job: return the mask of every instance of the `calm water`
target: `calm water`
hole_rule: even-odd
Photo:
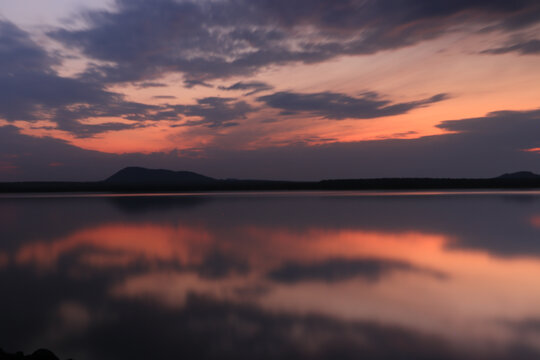
[[[49,348],[63,359],[280,359],[540,359],[540,193],[513,193],[379,194],[343,193],[237,194],[148,196],[0,197],[0,347],[11,352]]]

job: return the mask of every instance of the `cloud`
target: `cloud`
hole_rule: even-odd
[[[186,126],[203,125],[212,128],[234,126],[238,124],[237,120],[245,118],[248,113],[256,110],[244,101],[238,101],[233,98],[207,97],[197,100],[197,104],[191,105],[176,105],[171,107],[177,112],[192,117],[198,117],[202,119],[198,120],[190,120],[179,126]]]
[[[59,63],[30,39],[28,34],[9,22],[0,21],[0,39],[2,40],[0,65],[5,65],[0,70],[0,118],[12,122],[21,120],[32,122],[45,119],[57,125],[51,128],[66,131],[77,137],[91,137],[104,132],[127,130],[146,126],[143,121],[179,121],[182,115],[200,119],[188,119],[183,125],[195,126],[200,125],[210,127],[223,127],[236,125],[238,120],[245,118],[246,114],[255,110],[245,102],[230,98],[209,97],[196,100],[198,104],[188,105],[150,105],[126,100],[124,95],[106,90],[104,84],[88,78],[73,78],[60,76],[52,67]],[[84,120],[116,117],[120,121],[91,124]],[[153,82],[143,82],[136,85],[141,88],[166,86],[164,84]],[[172,99],[174,96],[158,96],[162,99]]]
[[[496,48],[494,48],[482,51],[483,54],[505,54],[514,52],[518,53],[522,55],[536,55],[540,54],[540,40],[536,39],[526,41],[517,43],[512,45]]]
[[[59,64],[59,60],[51,56],[33,41],[28,34],[10,22],[0,19],[0,73],[3,77],[20,73],[46,72],[51,71],[51,66]]]
[[[387,100],[382,100],[378,94],[373,92],[365,94],[361,97],[352,97],[344,94],[329,92],[325,92],[306,94],[290,92],[278,92],[273,94],[259,97],[256,100],[266,103],[266,105],[283,110],[282,115],[292,115],[300,113],[307,113],[314,116],[322,117],[328,119],[341,120],[349,118],[360,119],[367,119],[386,116],[396,115],[405,113],[413,109],[444,100],[448,98],[448,94],[438,94],[427,99],[404,103],[393,104]]]
[[[170,95],[156,95],[158,96],[153,96],[154,99],[176,99],[176,96]]]
[[[501,321],[502,324],[512,328],[521,334],[521,336],[528,335],[526,334],[536,335],[540,334],[540,318],[529,318],[524,320],[512,321]]]
[[[516,152],[540,146],[540,109],[527,111],[499,111],[490,113],[483,117],[455,120],[443,121],[437,127],[448,131],[460,133],[455,137],[469,146],[481,146],[492,151],[510,150]]]
[[[384,276],[394,272],[405,271],[410,271],[423,273],[443,279],[446,275],[433,271],[419,268],[406,262],[381,259],[341,259],[337,258],[309,264],[291,263],[286,263],[281,267],[269,273],[268,277],[275,281],[292,284],[307,281],[319,281],[331,283],[357,278],[362,278],[369,281],[378,281]]]
[[[206,82],[200,80],[190,79],[186,79],[184,82],[184,86],[187,88],[192,88],[196,86],[201,86],[209,88],[211,88],[214,86]]]
[[[0,21],[0,38],[2,42],[0,48],[0,118],[11,122],[19,120],[33,122],[40,120],[47,120],[57,123],[57,129],[68,131],[79,137],[88,137],[102,132],[124,130],[142,125],[118,122],[111,122],[96,125],[84,124],[79,121],[87,118],[118,117],[130,120],[140,120],[147,113],[158,107],[126,101],[123,95],[108,91],[100,83],[85,81],[78,78],[62,77],[52,67],[59,64],[58,60],[51,56],[30,38],[29,34],[7,21]]]
[[[144,126],[141,121],[148,120],[157,120],[153,116],[163,108],[159,106],[150,105],[134,102],[125,101],[122,96],[112,96],[105,99],[101,102],[79,104],[58,108],[51,112],[52,115],[50,119],[56,123],[58,129],[70,132],[78,137],[89,137],[102,132],[131,129]],[[124,120],[132,121],[130,123],[122,122],[110,122],[103,124],[85,124],[78,121],[91,118],[110,118],[115,117]]]
[[[8,121],[21,120],[35,121],[42,118],[42,113],[51,109],[81,102],[105,102],[111,97],[118,97],[118,95],[106,91],[96,84],[88,84],[76,79],[60,77],[51,67],[58,64],[58,60],[52,57],[30,38],[29,34],[9,22],[0,20],[0,82],[0,116]]]
[[[144,127],[144,125],[138,124],[128,124],[116,122],[107,122],[109,123],[93,124],[92,125],[86,124],[74,123],[73,126],[61,129],[70,131],[78,137],[80,138],[91,137],[105,132],[114,131],[128,130],[137,128]]]
[[[196,266],[196,271],[202,278],[211,279],[222,279],[237,274],[245,275],[249,273],[250,269],[249,263],[244,259],[239,259],[219,251],[213,251],[206,255],[201,264]]]
[[[137,84],[137,86],[140,88],[147,88],[162,87],[166,87],[167,85],[163,83],[155,82],[142,82]]]
[[[112,99],[119,101],[121,96],[105,91],[94,84],[85,83],[75,79],[61,77],[53,73],[39,72],[20,72],[13,75],[0,75],[0,117],[9,121],[22,120],[33,121],[43,119],[47,114],[55,109],[78,103],[105,103]]]
[[[21,120],[33,122],[40,120],[49,120],[56,123],[56,129],[67,131],[78,137],[87,137],[100,133],[115,130],[121,130],[134,127],[141,124],[129,124],[118,122],[96,125],[84,124],[78,121],[91,117],[99,117],[116,116],[126,118],[140,116],[141,112],[135,112],[129,109],[149,110],[153,107],[140,104],[126,102],[121,95],[105,91],[94,84],[85,83],[76,79],[64,78],[54,74],[38,73],[20,73],[14,76],[0,77],[0,117],[10,122]]]
[[[86,77],[108,82],[128,82],[155,79],[172,72],[183,73],[188,86],[203,84],[212,79],[250,75],[266,67],[294,63],[316,63],[343,55],[372,54],[381,51],[401,48],[439,37],[458,28],[463,32],[484,24],[486,30],[511,32],[537,23],[540,19],[540,4],[535,0],[502,1],[475,0],[469,1],[424,0],[341,0],[337,1],[319,0],[264,0],[178,1],[170,0],[148,1],[116,0],[116,10],[88,11],[83,17],[88,25],[83,29],[56,29],[49,35],[69,46],[79,48],[87,57],[108,62],[108,65],[96,65],[88,69]]]
[[[241,81],[227,87],[225,86],[220,86],[219,89],[229,91],[237,90],[244,91],[249,90],[245,95],[247,96],[255,94],[259,92],[273,89],[273,87],[266,83],[257,81],[253,81],[243,82]]]

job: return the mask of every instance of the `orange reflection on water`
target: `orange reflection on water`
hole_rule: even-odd
[[[238,302],[251,301],[267,310],[303,313],[318,313],[343,319],[366,320],[398,325],[444,336],[451,340],[470,343],[472,338],[479,344],[513,341],[517,333],[500,324],[540,317],[540,287],[537,280],[540,276],[540,260],[530,257],[500,258],[483,251],[458,249],[459,240],[444,234],[417,232],[383,232],[346,229],[323,229],[314,227],[299,230],[286,228],[243,226],[214,229],[186,225],[128,224],[113,224],[80,231],[50,243],[40,242],[23,245],[16,254],[17,264],[35,264],[41,267],[52,267],[61,257],[77,251],[84,251],[77,259],[81,265],[105,269],[112,266],[126,266],[136,261],[152,264],[163,260],[193,267],[165,271],[150,267],[145,272],[127,275],[110,289],[112,297],[151,299],[166,306],[182,307],[188,294],[195,293]],[[360,275],[331,281],[312,278],[289,282],[273,278],[268,274],[289,263],[307,266],[324,262],[330,259],[373,259],[410,264],[410,269],[398,268],[371,280]],[[249,267],[249,271],[218,274],[218,278],[206,277],[192,266],[202,266],[212,253],[223,253],[226,259],[242,259]],[[540,340],[528,341],[540,348]]]
[[[254,276],[241,276],[235,275],[227,278],[211,279],[203,278],[196,274],[185,272],[177,272],[164,271],[160,272],[152,272],[145,274],[131,277],[119,284],[111,290],[112,296],[135,298],[148,298],[154,300],[161,304],[175,308],[182,307],[190,294],[209,296],[215,299],[242,302],[253,300],[253,293],[264,290],[265,288],[255,285],[262,280]]]
[[[530,221],[531,225],[534,227],[540,228],[540,215],[536,215],[532,217],[531,216]]]
[[[202,228],[192,228],[180,226],[162,226],[151,224],[134,225],[130,224],[111,224],[83,230],[75,233],[65,238],[50,242],[37,242],[23,245],[16,255],[16,260],[18,264],[31,263],[41,267],[49,267],[54,265],[61,256],[76,250],[97,250],[101,253],[91,253],[83,254],[82,260],[89,264],[97,266],[118,265],[125,265],[137,260],[151,261],[169,261],[173,260],[185,263],[194,262],[204,251],[210,238],[208,233]]]
[[[360,282],[355,280],[336,283],[308,282],[278,286],[261,301],[270,308],[288,308],[297,311],[312,311],[350,319],[370,319],[399,324],[466,340],[471,336],[508,339],[511,334],[497,326],[498,320],[507,319],[514,321],[530,318],[540,318],[540,287],[537,280],[540,275],[540,261],[535,258],[502,258],[491,256],[488,252],[451,249],[447,246],[455,241],[446,236],[433,234],[344,231],[330,232],[325,230],[309,232],[303,236],[302,246],[295,247],[300,236],[282,231],[279,243],[289,245],[289,251],[297,253],[297,258],[306,263],[311,259],[337,258],[379,258],[405,261],[419,267],[437,270],[447,275],[446,280],[412,272],[396,272],[375,283]]]
[[[314,260],[332,257],[354,258],[360,256],[375,256],[385,258],[400,258],[403,253],[410,251],[411,247],[415,248],[420,259],[424,257],[434,249],[441,248],[448,240],[446,236],[438,234],[432,234],[417,232],[388,232],[376,231],[344,230],[313,228],[300,232],[296,232],[284,229],[248,227],[243,230],[250,239],[257,239],[256,246],[263,246],[266,260],[270,256],[282,259],[292,258],[298,260]],[[248,248],[247,251],[254,252],[255,248]]]

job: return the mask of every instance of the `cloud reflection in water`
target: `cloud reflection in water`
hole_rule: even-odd
[[[14,209],[17,217],[1,231],[8,237],[0,246],[0,280],[10,292],[0,302],[7,315],[0,329],[6,350],[29,350],[36,343],[77,359],[130,359],[178,356],[205,358],[287,358],[460,359],[500,359],[533,358],[540,353],[536,319],[540,319],[540,290],[536,280],[540,274],[540,260],[535,255],[539,245],[530,240],[540,232],[531,220],[540,212],[540,203],[524,194],[525,202],[499,196],[364,197],[352,196],[222,196],[137,198],[0,199],[0,209]],[[467,223],[461,213],[472,209],[485,209]],[[48,209],[49,224],[37,222],[38,209]],[[24,230],[24,221],[39,224],[35,229]],[[491,229],[481,229],[474,226],[490,223]],[[512,241],[501,245],[501,241],[520,234]],[[506,255],[501,249],[514,246]],[[530,254],[523,252],[530,245]]]

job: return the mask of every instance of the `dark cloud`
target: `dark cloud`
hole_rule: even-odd
[[[255,94],[259,92],[273,89],[273,87],[266,83],[257,81],[243,82],[241,81],[227,87],[225,86],[220,86],[219,89],[228,91],[235,90],[245,91],[248,90],[245,94],[246,96]]]
[[[24,72],[13,75],[0,76],[0,116],[8,121],[23,120],[32,121],[45,119],[50,112],[76,103],[106,103],[110,101],[119,101],[121,96],[105,91],[97,85],[85,83],[75,79],[61,77],[53,73],[37,72]]]
[[[153,96],[153,98],[158,99],[176,99],[176,96],[168,95],[156,95],[158,96]]]
[[[522,336],[533,335],[540,335],[540,318],[530,318],[518,321],[502,321],[501,323],[521,333]]]
[[[157,78],[168,72],[179,72],[184,74],[187,86],[206,85],[205,80],[241,75],[246,76],[268,66],[298,62],[303,63],[316,63],[342,55],[370,54],[383,50],[400,48],[438,37],[458,27],[466,30],[468,25],[484,24],[491,30],[513,31],[536,23],[540,20],[540,4],[535,0],[498,1],[478,0],[467,1],[425,0],[296,0],[290,1],[276,0],[173,1],[117,0],[115,11],[92,11],[84,14],[88,27],[76,30],[63,29],[50,32],[51,36],[67,45],[79,48],[89,57],[113,63],[105,66],[95,66],[87,70],[87,77],[109,82],[137,81]]]
[[[100,132],[144,127],[143,121],[160,121],[164,120],[178,122],[174,127],[189,126],[202,126],[213,128],[235,126],[251,112],[256,110],[244,101],[239,101],[234,98],[207,97],[198,99],[196,104],[188,105],[174,105],[166,104],[158,106],[126,101],[122,99],[115,100],[112,98],[102,104],[72,106],[66,109],[60,109],[55,112],[54,120],[58,125],[59,129],[69,131],[80,137],[92,136]],[[104,118],[115,117],[130,121],[134,123],[114,123],[94,125],[83,124],[73,120],[92,118]],[[173,99],[175,96],[160,96],[159,99]],[[188,117],[195,119],[186,119]]]
[[[425,31],[435,26],[434,21],[455,20],[459,16],[461,20],[491,20],[507,27],[517,19],[522,19],[521,27],[538,21],[538,3],[533,0],[519,0],[515,1],[495,0],[459,0],[455,1],[435,0],[373,0],[363,1],[347,0],[331,1],[319,0],[315,1],[305,0],[281,1],[263,0],[265,10],[280,20],[280,22],[288,26],[293,26],[298,23],[309,23],[321,28],[332,30],[354,29],[363,28],[379,34],[387,34],[398,26],[405,30],[404,36],[414,34],[415,24],[420,25]]]
[[[200,80],[190,79],[186,79],[184,82],[185,87],[188,88],[192,88],[196,86],[201,86],[211,88],[214,86],[206,82]]]
[[[121,97],[112,96],[99,103],[80,104],[59,108],[50,112],[54,114],[50,119],[57,123],[57,128],[63,130],[68,131],[79,137],[87,137],[95,135],[102,132],[125,130],[144,126],[141,122],[145,120],[159,120],[154,118],[155,114],[162,109],[162,107],[133,102],[126,101]],[[85,124],[78,121],[90,118],[109,118],[114,117],[132,121],[131,123],[121,122],[111,122],[103,124]]]
[[[477,147],[480,143],[487,150],[493,151],[510,150],[517,151],[540,147],[540,109],[529,111],[501,111],[489,113],[484,117],[456,120],[444,121],[436,126],[442,129],[460,133],[455,137],[464,143],[469,142],[471,147],[475,142]]]
[[[250,269],[249,263],[244,259],[235,258],[225,253],[218,251],[213,251],[206,256],[200,265],[197,265],[195,269],[200,276],[204,278],[215,279],[220,279],[228,277],[234,274],[240,274],[245,275],[249,273]]]
[[[184,125],[202,125],[210,127],[222,127],[236,125],[236,121],[245,118],[246,114],[254,109],[246,103],[232,98],[200,98],[195,105],[165,105],[159,106],[127,101],[123,95],[105,90],[104,85],[94,79],[71,78],[58,75],[51,67],[58,63],[30,39],[29,35],[10,23],[0,20],[0,39],[4,41],[0,49],[3,56],[0,61],[8,60],[0,70],[0,117],[10,122],[20,120],[28,121],[47,120],[56,123],[56,129],[67,131],[78,137],[91,137],[103,132],[124,130],[142,127],[144,121],[157,121],[161,120],[178,121],[182,115],[200,118],[199,120],[188,120]],[[118,118],[124,121],[89,124],[84,119]],[[166,86],[164,84],[152,82],[143,82],[136,85],[141,88]],[[172,96],[160,96],[161,99],[172,99]]]
[[[163,83],[155,82],[142,82],[137,84],[137,86],[140,88],[145,88],[162,87],[166,87],[167,85]]]
[[[51,72],[51,66],[59,63],[58,59],[52,57],[32,40],[28,34],[13,24],[0,18],[0,73],[3,77],[10,76],[20,73]]]
[[[237,121],[245,118],[248,113],[256,110],[244,101],[237,101],[233,98],[208,97],[206,98],[198,99],[196,105],[176,105],[171,107],[176,111],[187,116],[202,118],[199,120],[190,120],[182,124],[187,126],[202,125],[213,128],[218,127],[225,127],[238,125]]]
[[[88,84],[76,79],[60,77],[51,67],[59,63],[30,38],[28,34],[9,22],[0,20],[0,117],[8,121],[21,120],[32,121],[42,119],[50,110],[76,103],[99,103],[106,102],[111,98],[120,99],[119,95],[106,91],[96,84]]]
[[[275,281],[294,284],[294,283],[308,281],[337,282],[347,280],[354,278],[362,278],[369,281],[378,281],[384,276],[392,273],[401,271],[425,273],[438,278],[444,278],[445,275],[435,271],[419,268],[409,263],[392,260],[364,258],[365,259],[340,259],[339,258],[325,260],[321,262],[305,264],[289,262],[268,274],[269,278]]]
[[[526,41],[517,43],[512,45],[496,48],[494,48],[482,51],[482,53],[487,54],[503,54],[515,52],[522,55],[536,55],[540,54],[540,40],[536,39]]]
[[[361,97],[353,97],[343,94],[330,92],[326,92],[306,94],[290,92],[278,92],[270,95],[258,97],[257,100],[266,103],[266,105],[283,110],[282,115],[293,115],[299,113],[308,113],[311,115],[331,119],[340,120],[349,118],[360,119],[366,119],[387,116],[402,114],[416,108],[447,99],[448,94],[439,94],[426,99],[410,102],[393,104],[387,100],[382,100],[377,93],[368,93]]]
[[[96,125],[84,124],[79,121],[88,118],[111,117],[119,117],[130,120],[138,120],[151,110],[156,110],[156,106],[150,106],[125,100],[123,95],[105,90],[99,83],[86,81],[76,78],[63,77],[53,70],[53,65],[57,65],[58,61],[52,57],[35,43],[28,34],[9,22],[0,21],[0,86],[0,117],[10,122],[20,120],[28,121],[49,120],[57,124],[57,129],[68,131],[79,137],[88,137],[102,132],[123,130],[139,126],[141,124],[130,124],[118,122],[111,122]]]
[[[128,130],[143,127],[141,124],[128,124],[116,122],[108,122],[110,123],[92,124],[86,124],[74,123],[70,126],[65,128],[60,128],[60,129],[69,131],[76,135],[78,138],[92,137],[98,134],[111,131],[115,131]]]

